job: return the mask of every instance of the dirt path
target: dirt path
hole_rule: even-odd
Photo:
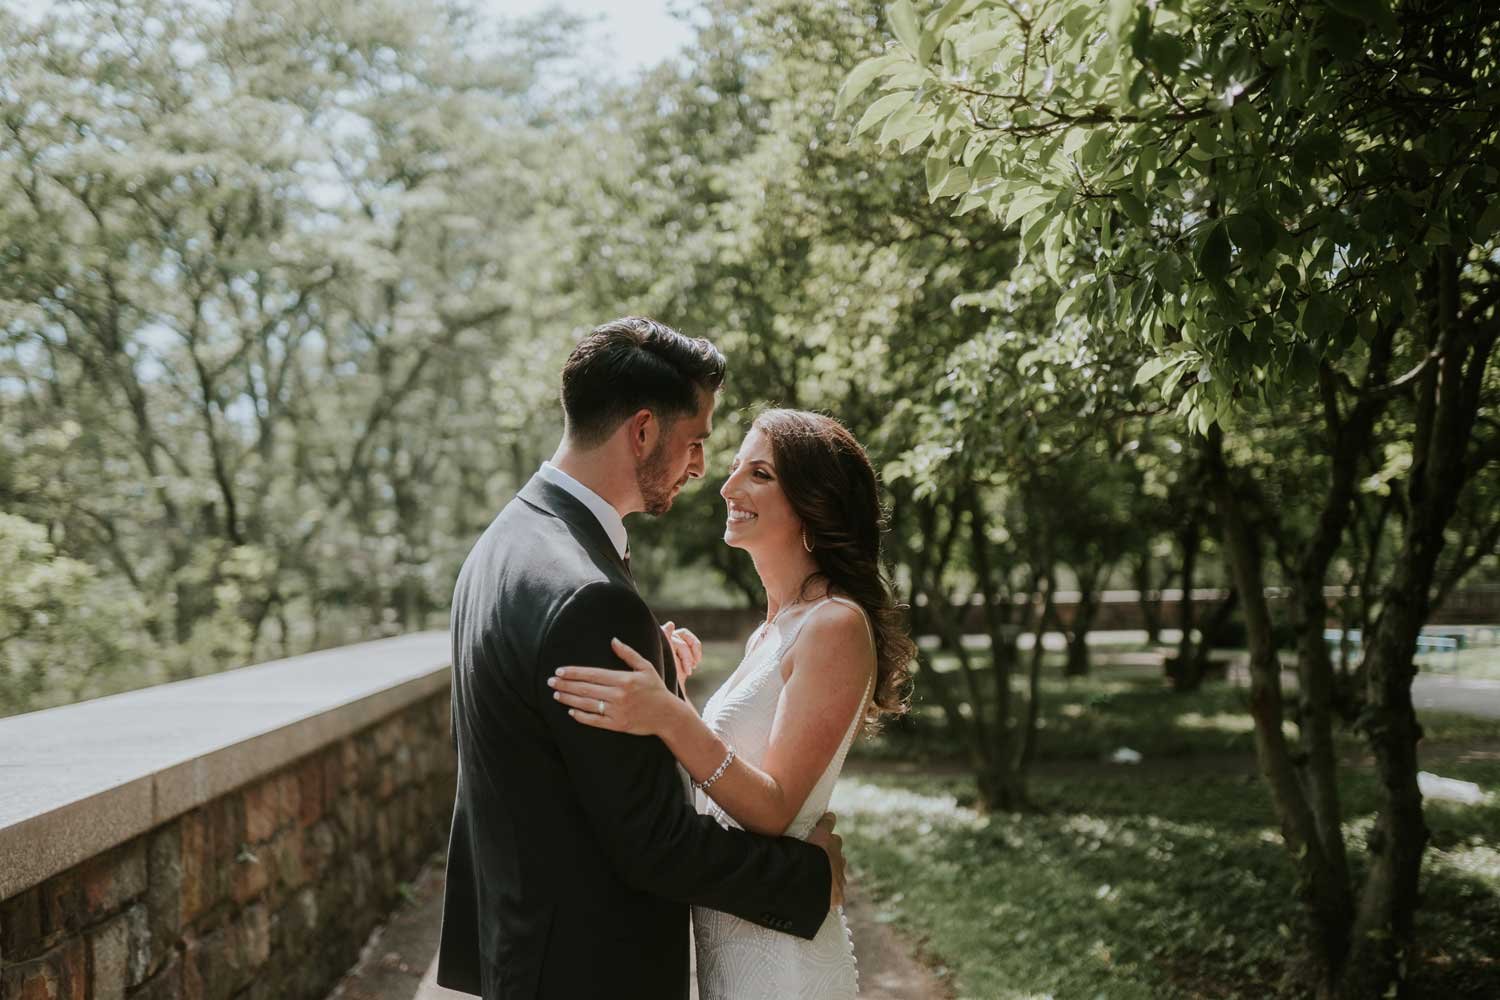
[[[878,907],[859,893],[858,886],[850,884],[850,898],[846,910],[854,943],[859,972],[860,996],[866,1000],[949,1000],[953,995],[945,983],[917,957],[919,948],[890,924],[878,920]]]
[[[443,874],[441,864],[432,863],[414,883],[412,898],[392,915],[390,920],[370,936],[359,962],[331,992],[326,1000],[470,1000],[470,995],[445,989],[436,985],[436,954],[442,902]],[[859,895],[857,886],[852,886],[847,911],[855,944],[863,1000],[950,1000],[952,995],[934,972],[916,958],[916,946],[887,923],[880,922],[876,906]]]

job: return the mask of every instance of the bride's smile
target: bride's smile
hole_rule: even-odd
[[[769,438],[758,428],[753,428],[744,441],[730,468],[730,474],[719,492],[727,504],[725,543],[743,549],[796,545],[802,527],[778,481]]]

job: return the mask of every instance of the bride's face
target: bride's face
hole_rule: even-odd
[[[719,492],[729,505],[724,541],[731,546],[748,549],[763,549],[800,544],[801,524],[781,487],[775,466],[769,437],[757,427],[752,427],[733,460],[729,477]]]

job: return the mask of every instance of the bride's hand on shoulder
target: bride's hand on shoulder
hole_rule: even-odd
[[[635,735],[663,735],[678,719],[686,704],[667,689],[652,663],[630,646],[618,639],[612,639],[611,648],[630,669],[624,671],[580,666],[561,666],[548,681],[555,700],[568,707],[570,717],[585,725]]]
[[[660,627],[673,654],[679,686],[683,686],[700,664],[703,656],[702,641],[689,629],[677,626],[669,621]]]

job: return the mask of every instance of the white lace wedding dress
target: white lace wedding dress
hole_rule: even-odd
[[[858,994],[857,972],[851,937],[842,907],[830,912],[812,941],[770,930],[716,910],[694,907],[693,918],[700,1000],[845,1000]],[[812,610],[829,600],[838,601],[863,612],[855,602],[833,597],[807,605],[791,622],[775,621],[747,645],[747,653],[731,677],[704,706],[703,720],[747,761],[761,767],[766,756],[782,683],[780,665]],[[786,831],[786,835],[805,839],[827,808],[836,781],[864,714],[861,710],[850,723],[840,747]],[[725,827],[740,826],[703,793],[696,793],[698,811],[712,815]],[[872,693],[867,687],[864,705]]]

